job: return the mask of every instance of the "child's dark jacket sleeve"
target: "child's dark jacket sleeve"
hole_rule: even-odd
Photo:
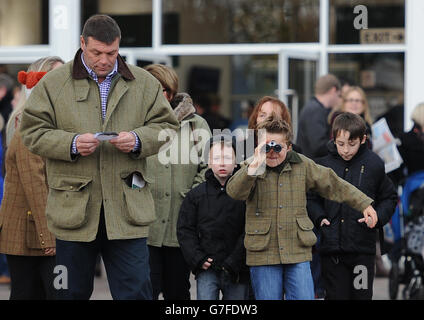
[[[381,227],[388,223],[395,211],[397,203],[397,193],[393,183],[387,175],[383,174],[381,181],[379,184],[379,188],[376,194],[376,197],[374,207],[377,213],[378,218],[378,222],[377,227]]]
[[[245,265],[246,261],[246,251],[244,246],[245,228],[245,217],[243,213],[240,223],[240,227],[239,231],[240,235],[234,248],[233,252],[227,257],[223,263],[223,266],[231,271],[235,274],[238,274],[243,266]],[[245,212],[245,204],[243,204],[244,210]],[[236,230],[233,231],[236,232]]]
[[[321,222],[325,217],[326,219],[327,215],[325,209],[325,200],[318,194],[314,192],[308,192],[307,195],[307,209],[308,215],[311,220],[317,228],[320,227]]]
[[[198,205],[192,191],[190,191],[186,196],[181,206],[177,223],[177,236],[183,255],[191,270],[195,273],[197,269],[201,268],[207,257],[207,255],[201,248],[197,230],[197,225]]]

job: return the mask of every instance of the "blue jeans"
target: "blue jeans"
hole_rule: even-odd
[[[0,276],[5,276],[10,277],[9,270],[8,271],[8,266],[5,254],[0,254]]]
[[[314,300],[314,286],[311,273],[310,264],[309,261],[295,264],[286,264],[259,266],[254,266],[250,267],[251,280],[256,300],[282,300],[284,294],[286,300]]]
[[[123,240],[107,240],[103,211],[100,218],[98,233],[95,240],[91,242],[87,242],[65,241],[56,239],[56,261],[57,265],[64,265],[67,269],[68,281],[68,289],[58,289],[58,298],[66,300],[88,300],[92,294],[93,288],[96,261],[99,254],[101,254],[103,259],[107,275],[109,286],[113,299],[126,300],[152,300],[152,290],[150,278],[149,257],[146,238],[142,238]]]
[[[236,283],[232,282],[229,275],[225,271],[218,272],[209,268],[208,270],[202,271],[197,275],[197,300],[219,300],[219,293],[221,289],[223,296],[223,300],[248,300],[248,283]]]

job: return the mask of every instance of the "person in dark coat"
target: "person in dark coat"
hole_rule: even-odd
[[[315,95],[303,108],[299,116],[298,131],[296,143],[301,148],[304,155],[314,160],[327,154],[326,144],[330,139],[330,131],[331,127],[328,123],[328,117],[331,110],[340,104],[341,90],[341,86],[339,80],[333,74],[328,74],[319,78],[315,85]]]
[[[181,206],[177,226],[177,237],[184,256],[197,280],[197,300],[218,300],[221,289],[224,300],[244,300],[248,298],[249,272],[245,262],[246,256],[244,245],[245,205],[243,201],[234,200],[226,194],[226,183],[236,167],[235,160],[235,154],[236,146],[234,137],[223,135],[218,135],[211,138],[205,154],[209,159],[209,169],[205,172],[206,181],[188,192]]]
[[[309,194],[307,208],[309,216],[317,228],[320,228],[322,238],[319,250],[321,259],[322,276],[326,293],[325,299],[372,299],[376,249],[376,229],[370,229],[358,221],[362,214],[345,205],[322,199],[315,194]],[[393,184],[385,173],[384,162],[366,146],[366,128],[364,120],[360,116],[350,113],[343,113],[335,119],[332,130],[335,140],[328,143],[329,154],[325,157],[318,159],[316,163],[333,169],[337,175],[355,186],[375,201],[373,205],[377,212],[378,218],[377,228],[382,232],[382,227],[392,218],[397,202],[397,195]]]
[[[400,139],[402,144],[399,147],[399,151],[401,155],[407,170],[408,176],[418,171],[424,170],[424,102],[415,107],[411,115],[411,118],[413,122],[413,126],[411,130],[401,135]]]

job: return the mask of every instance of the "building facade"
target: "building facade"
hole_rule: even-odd
[[[424,100],[424,91],[421,87],[421,78],[424,73],[424,64],[422,56],[424,45],[420,38],[424,25],[424,1],[420,0],[246,0],[74,0],[0,0],[0,66],[14,76],[37,58],[48,55],[59,55],[65,60],[71,59],[79,45],[79,39],[84,21],[90,16],[97,13],[109,14],[117,20],[122,30],[121,53],[129,63],[141,66],[151,63],[165,63],[175,68],[180,80],[180,91],[187,91],[202,104],[205,96],[218,98],[213,100],[220,104],[220,113],[235,122],[246,116],[248,107],[264,95],[277,95],[290,106],[296,131],[297,116],[304,103],[313,95],[313,84],[318,76],[330,72],[349,82],[363,87],[368,97],[373,120],[385,116],[393,118],[400,130],[407,130],[411,127],[410,115],[414,107]]]

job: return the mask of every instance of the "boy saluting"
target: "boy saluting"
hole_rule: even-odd
[[[306,211],[306,192],[312,190],[324,197],[340,203],[345,203],[363,213],[363,217],[357,221],[361,223],[365,222],[371,229],[377,224],[377,215],[371,204],[373,200],[339,177],[330,169],[316,164],[310,159],[291,150],[292,131],[289,125],[282,120],[270,118],[258,125],[259,135],[259,143],[254,156],[243,163],[240,170],[228,181],[227,194],[236,200],[246,200],[246,234],[244,242],[246,248],[247,264],[250,268],[251,282],[257,300],[279,300],[283,298],[294,300],[314,298],[313,282],[310,267],[312,256],[311,248],[316,243],[316,237],[313,231],[313,224]]]

